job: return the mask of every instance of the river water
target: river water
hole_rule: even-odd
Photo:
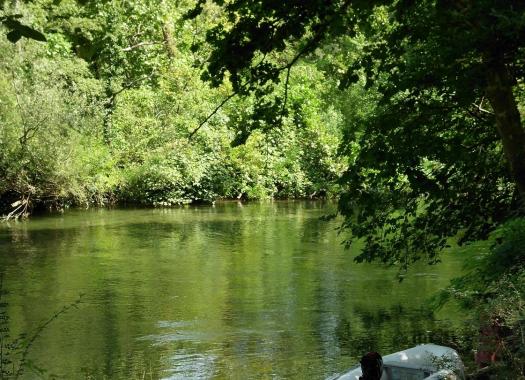
[[[353,264],[354,251],[345,250],[337,230],[340,220],[325,221],[321,217],[335,211],[334,204],[318,202],[280,202],[244,204],[232,202],[213,206],[158,209],[73,210],[57,215],[37,216],[27,221],[0,224],[0,269],[2,273],[11,337],[24,333],[31,335],[54,314],[83,295],[79,304],[51,321],[34,341],[28,353],[29,368],[24,373],[24,378],[47,377],[66,378],[223,379],[321,379],[350,367],[365,351],[376,350],[385,354],[421,343],[431,342],[445,344],[453,339],[455,330],[461,323],[461,315],[451,308],[432,314],[424,301],[460,272],[461,259],[449,253],[440,265],[432,267],[422,265],[412,268],[402,283],[397,282],[396,269],[374,264]]]

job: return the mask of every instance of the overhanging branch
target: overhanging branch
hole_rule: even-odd
[[[196,128],[189,134],[188,139],[192,139],[195,134],[218,112],[223,106],[225,104],[231,99],[238,94],[238,92],[234,92],[227,97],[202,121],[197,128]]]
[[[291,68],[297,63],[300,58],[312,50],[323,38],[326,31],[333,20],[329,19],[319,25],[316,33],[292,59],[285,65],[276,69],[279,73],[286,70],[285,89],[285,94],[281,114],[281,118],[287,104],[289,81]],[[191,139],[226,103],[234,97],[239,94],[240,91],[256,81],[253,77],[249,82],[244,85],[224,99],[189,135],[188,138]],[[341,6],[338,13],[345,11],[350,4],[351,0],[346,0]],[[264,61],[267,53],[264,53],[263,57],[259,63],[255,67],[261,65]]]

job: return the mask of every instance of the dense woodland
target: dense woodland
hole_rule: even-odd
[[[20,201],[18,212],[41,208],[60,209],[69,205],[84,206],[126,202],[165,206],[198,201],[210,202],[219,198],[253,199],[328,196],[337,193],[336,181],[344,167],[344,160],[337,153],[345,116],[338,103],[348,102],[336,89],[336,80],[314,63],[304,62],[299,65],[288,89],[287,116],[278,130],[267,127],[254,134],[243,144],[234,144],[238,125],[251,125],[251,111],[266,98],[257,95],[234,99],[213,112],[233,91],[227,82],[213,90],[199,78],[208,50],[191,48],[204,38],[208,23],[218,16],[215,10],[196,22],[180,20],[192,4],[164,2],[94,2],[81,6],[73,1],[20,3],[18,11],[5,5],[5,12],[22,12],[32,26],[46,32],[46,43],[23,39],[14,44],[2,37],[2,148],[0,193],[7,213],[12,202]]]
[[[493,371],[509,371],[514,376],[525,375],[523,324],[525,320],[525,222],[522,218],[525,205],[525,134],[523,123],[525,108],[525,3],[519,0],[356,1],[185,1],[131,1],[2,1],[3,30],[0,43],[0,201],[5,217],[25,216],[34,210],[121,203],[165,206],[222,199],[247,199],[337,197],[346,234],[365,243],[357,261],[376,261],[399,266],[401,275],[414,261],[439,262],[439,252],[450,245],[489,239],[491,246],[466,276],[455,281],[439,300],[457,297],[474,313],[497,319],[505,328],[504,349]]]

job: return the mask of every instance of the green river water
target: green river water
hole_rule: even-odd
[[[386,354],[424,342],[447,343],[463,320],[457,311],[446,309],[434,316],[423,302],[461,271],[461,259],[448,253],[441,264],[433,267],[421,265],[411,269],[402,284],[396,280],[396,269],[373,264],[355,264],[352,259],[355,253],[344,249],[336,229],[340,221],[319,219],[336,208],[333,204],[318,202],[280,202],[244,204],[232,202],[209,206],[165,209],[72,210],[58,215],[36,216],[27,221],[0,224],[0,265],[6,297],[11,335],[30,334],[55,313],[84,294],[80,305],[52,321],[32,344],[27,357],[33,366],[43,370],[43,378],[220,379],[321,379],[350,367],[367,350],[376,350]],[[37,378],[38,370],[27,369],[23,378]]]

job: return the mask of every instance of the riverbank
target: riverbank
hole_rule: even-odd
[[[6,221],[26,218],[34,214],[42,216],[48,213],[64,212],[70,209],[106,208],[109,209],[119,208],[123,209],[130,208],[168,208],[186,206],[212,206],[218,203],[235,203],[266,202],[292,202],[315,201],[328,201],[335,202],[338,197],[334,194],[329,196],[322,190],[319,195],[313,195],[309,197],[291,198],[274,198],[250,199],[243,193],[239,197],[233,198],[199,199],[190,199],[172,204],[165,203],[155,204],[149,204],[138,201],[134,202],[124,201],[119,201],[113,197],[109,197],[109,200],[101,203],[92,203],[81,205],[76,205],[72,202],[54,200],[40,201],[34,202],[28,197],[20,197],[20,195],[13,194],[0,198],[0,221]]]

